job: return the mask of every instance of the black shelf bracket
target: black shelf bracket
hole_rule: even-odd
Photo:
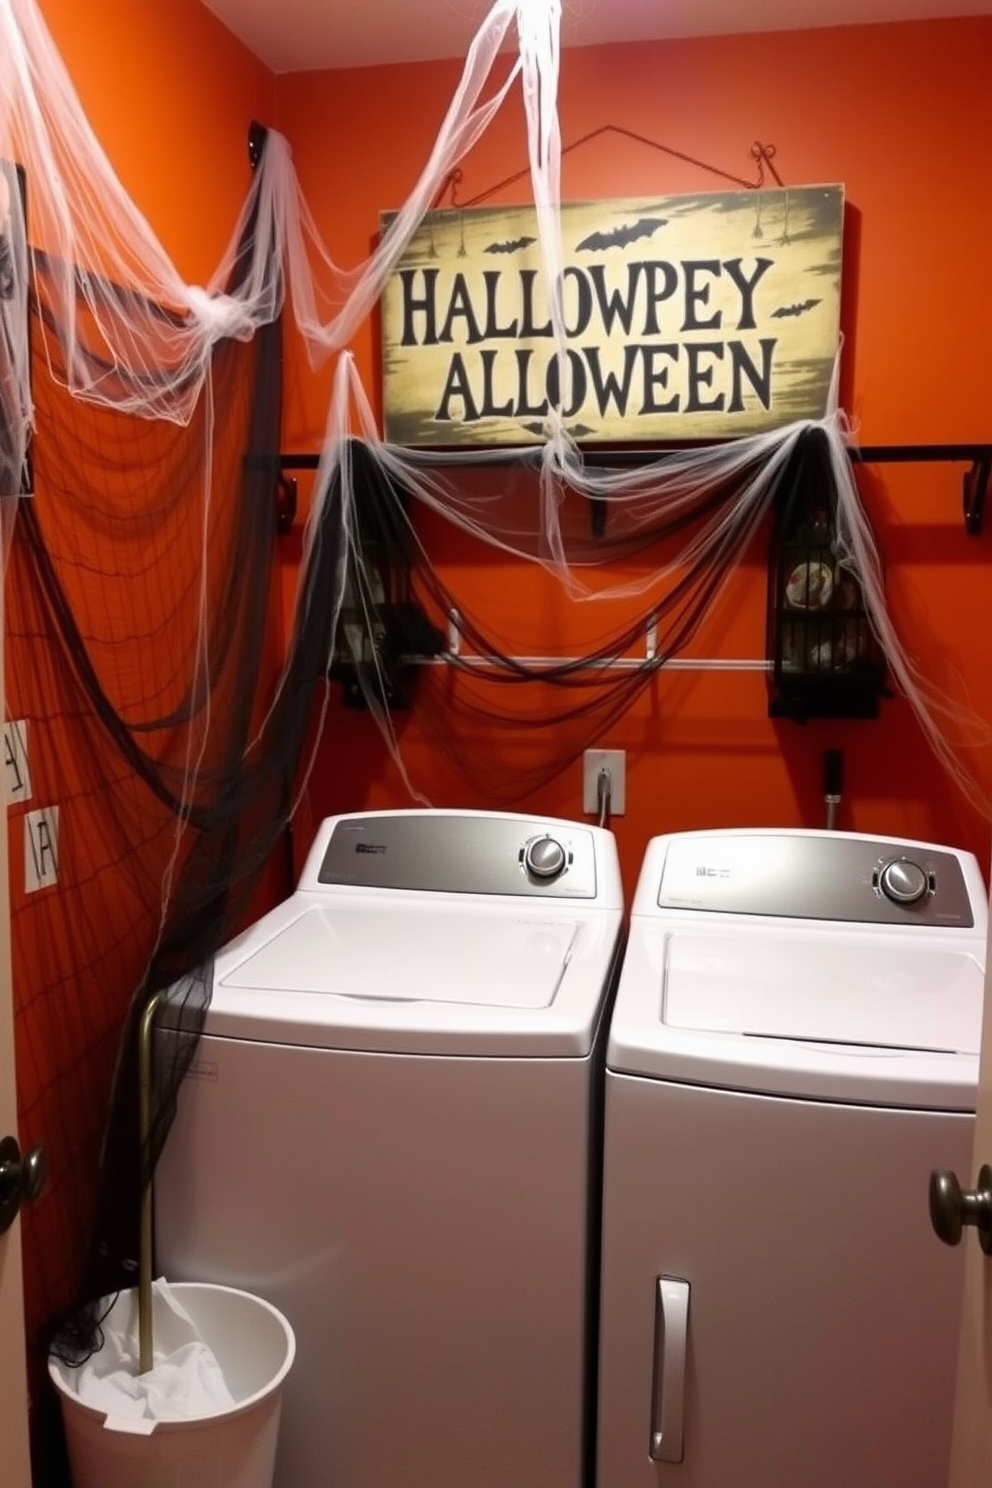
[[[963,479],[963,504],[966,531],[971,535],[976,535],[982,531],[986,497],[992,472],[992,453],[986,451],[976,459]]]
[[[280,474],[277,484],[276,503],[276,525],[278,535],[286,535],[291,531],[297,512],[297,478]]]
[[[985,503],[992,467],[992,458],[987,452],[980,458],[975,460],[971,468],[965,475],[963,481],[963,499],[965,526],[969,535],[976,535],[981,532],[983,526]]]
[[[899,446],[855,446],[850,449],[851,462],[864,464],[937,462],[948,463],[966,463],[969,467],[963,477],[963,512],[965,529],[968,535],[977,536],[983,531],[985,506],[992,469],[992,443],[951,445]]]

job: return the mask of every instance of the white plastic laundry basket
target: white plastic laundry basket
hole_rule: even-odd
[[[152,1420],[97,1410],[77,1393],[80,1371],[51,1357],[48,1371],[60,1395],[73,1488],[232,1488],[271,1488],[281,1405],[281,1387],[295,1356],[295,1339],[288,1321],[266,1301],[240,1290],[202,1283],[173,1283],[170,1290],[215,1358],[234,1403],[218,1413],[177,1420]],[[122,1292],[105,1320],[105,1330],[117,1326],[137,1335],[137,1291]],[[153,1302],[153,1323],[160,1299]]]

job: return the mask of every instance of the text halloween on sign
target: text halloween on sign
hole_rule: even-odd
[[[437,212],[425,219],[387,285],[382,304],[385,434],[390,443],[432,447],[519,444],[543,437],[548,409],[560,405],[569,433],[586,443],[719,438],[769,429],[802,417],[821,417],[826,409],[839,333],[843,192],[841,187],[805,187],[663,199],[562,205],[561,226],[565,265],[560,289],[568,365],[561,375],[533,211],[526,207]]]

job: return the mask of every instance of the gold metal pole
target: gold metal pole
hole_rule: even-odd
[[[139,1373],[149,1372],[153,1363],[152,1275],[153,1230],[152,1184],[150,1171],[142,1174],[145,1180],[141,1198],[139,1249],[138,1315],[139,1321]],[[141,1161],[145,1167],[151,1126],[152,1092],[152,1034],[155,1015],[165,994],[160,992],[152,997],[144,1010],[139,1027],[139,1117]]]

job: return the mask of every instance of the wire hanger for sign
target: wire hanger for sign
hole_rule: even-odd
[[[607,124],[600,126],[560,149],[562,158],[604,134],[616,134],[626,139],[653,149],[719,177],[728,182],[746,189],[759,190],[765,185],[765,167],[780,189],[784,185],[773,163],[777,147],[756,141],[751,147],[750,154],[757,165],[757,180],[749,180],[619,125]],[[450,192],[450,207],[466,209],[479,205],[506,188],[530,177],[530,166],[521,169],[465,201],[459,201],[458,189],[464,178],[461,168],[456,167],[447,174],[433,202],[435,208],[440,206],[446,194]]]
[[[736,186],[759,193],[766,184],[766,168],[779,189],[786,189],[773,163],[776,147],[755,140],[750,149],[750,156],[756,162],[757,179],[749,180],[620,125],[604,124],[561,148],[561,158],[604,135],[614,134],[693,166]],[[465,201],[459,200],[459,188],[465,179],[462,169],[457,166],[447,173],[432,203],[432,209],[439,210],[447,195],[451,210],[464,211],[482,204],[503,190],[530,176],[531,170],[529,164]],[[757,199],[754,238],[758,240],[764,238],[760,194]],[[782,241],[788,242],[788,195]],[[466,257],[464,227],[457,257]],[[432,237],[429,253],[430,258],[437,257]]]

